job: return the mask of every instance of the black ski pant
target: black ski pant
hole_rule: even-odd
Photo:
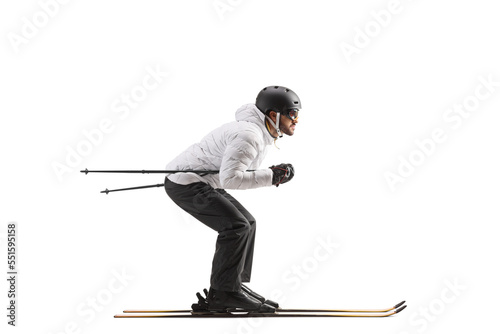
[[[241,287],[241,283],[250,281],[254,248],[256,224],[255,218],[235,199],[223,189],[215,189],[206,183],[200,182],[184,185],[179,185],[165,178],[165,189],[169,197],[181,208],[207,226],[218,232],[210,282],[212,288],[223,291],[238,291]]]

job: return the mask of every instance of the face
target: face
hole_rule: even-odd
[[[298,119],[294,120],[292,120],[289,118],[281,114],[280,119],[280,123],[279,127],[282,133],[283,133],[291,137],[294,133],[297,122],[298,124]]]
[[[292,136],[294,133],[296,125],[298,122],[298,117],[294,120],[293,120],[288,117],[284,115],[280,115],[280,122],[279,127],[281,132],[290,136]],[[270,118],[276,123],[277,112],[271,111],[269,115]],[[272,131],[272,135],[276,137],[277,136],[276,129],[275,131],[273,127]]]

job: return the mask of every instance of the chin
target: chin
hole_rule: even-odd
[[[288,135],[288,136],[292,136],[294,133],[294,129],[290,129],[290,128],[288,129],[281,129],[282,133]]]

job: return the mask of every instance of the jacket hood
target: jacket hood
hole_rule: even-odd
[[[265,115],[258,109],[254,103],[249,103],[243,105],[236,111],[235,116],[236,121],[245,121],[257,124],[262,131],[264,136],[264,140],[265,140],[267,144],[271,144],[274,140],[274,139],[270,134],[265,125]]]

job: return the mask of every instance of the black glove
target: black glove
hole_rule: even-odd
[[[273,176],[272,183],[274,185],[279,186],[279,184],[285,183],[289,181],[293,178],[294,174],[294,167],[290,164],[285,164],[283,163],[278,165],[269,167],[273,172]]]

